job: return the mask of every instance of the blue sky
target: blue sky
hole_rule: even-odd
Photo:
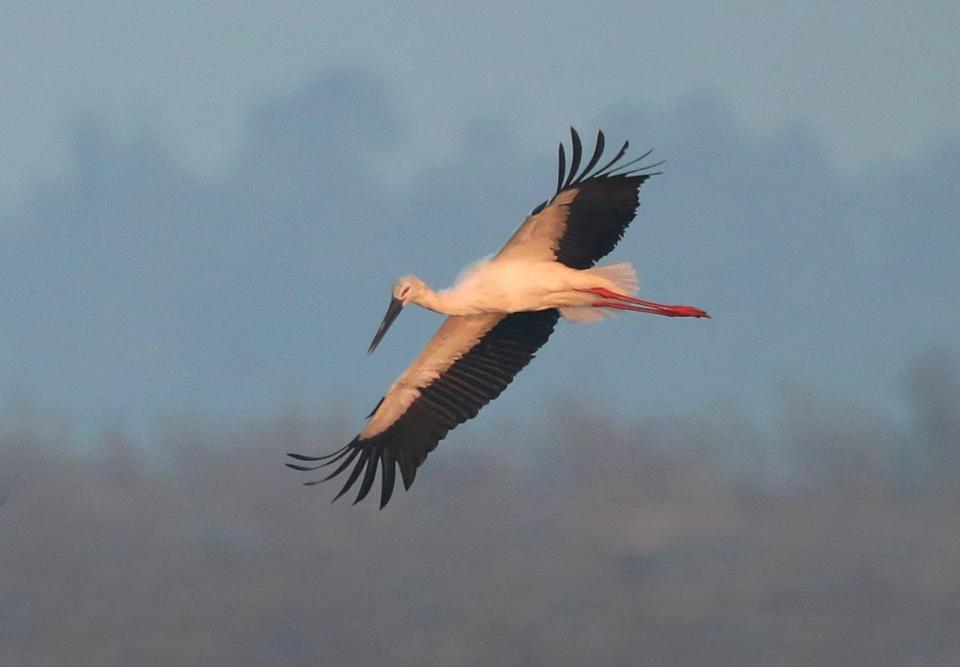
[[[527,211],[551,192],[556,144],[572,125],[654,149],[668,161],[666,173],[644,187],[640,217],[612,259],[634,261],[649,298],[702,305],[716,316],[710,323],[623,317],[596,327],[564,327],[494,412],[505,418],[562,394],[605,407],[623,418],[675,411],[740,409],[759,416],[775,413],[779,387],[794,382],[852,401],[895,411],[903,368],[915,355],[960,341],[958,206],[960,49],[954,34],[960,11],[949,3],[800,3],[759,8],[747,3],[484,5],[266,3],[237,9],[235,3],[43,3],[7,2],[0,32],[0,137],[9,157],[0,164],[0,229],[4,255],[2,387],[8,396],[26,397],[80,422],[139,420],[179,412],[263,416],[289,409],[369,408],[438,322],[426,313],[405,314],[372,360],[363,355],[396,276],[414,271],[436,286],[448,282],[468,262],[497,248]]]
[[[0,30],[0,90],[0,141],[17,159],[0,165],[0,194],[16,194],[63,163],[65,128],[79,110],[94,111],[130,133],[149,126],[179,160],[200,171],[218,170],[238,149],[249,108],[267,96],[282,95],[330,65],[358,66],[381,77],[393,90],[419,151],[411,164],[419,164],[457,144],[465,119],[484,114],[510,117],[532,141],[552,143],[568,124],[590,125],[608,108],[638,100],[659,104],[704,87],[720,97],[749,128],[766,136],[788,123],[810,123],[825,139],[830,159],[845,169],[857,169],[883,158],[914,156],[960,130],[955,94],[960,84],[960,45],[955,38],[960,9],[950,2],[672,3],[485,3],[215,2],[40,2],[8,0]]]

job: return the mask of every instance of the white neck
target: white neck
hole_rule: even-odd
[[[440,313],[448,315],[465,315],[476,314],[480,311],[465,306],[450,290],[434,291],[427,287],[424,287],[423,291],[412,301],[425,308]]]

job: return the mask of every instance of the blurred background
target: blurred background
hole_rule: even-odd
[[[750,3],[421,3],[45,2],[6,0],[0,36],[0,493],[0,661],[4,664],[233,664],[954,665],[960,662],[960,136],[960,6],[948,2]],[[646,298],[707,308],[709,322],[625,315],[595,327],[563,323],[529,369],[478,419],[454,431],[388,509],[329,502],[337,487],[304,488],[282,464],[284,451],[325,452],[342,446],[441,320],[426,311],[405,312],[373,357],[365,354],[397,276],[413,272],[440,288],[472,260],[496,250],[528,212],[554,191],[556,147],[572,125],[667,160],[663,173],[643,186],[639,216],[610,260],[634,262]]]

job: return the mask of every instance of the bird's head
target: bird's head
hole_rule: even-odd
[[[401,311],[404,306],[417,300],[425,291],[427,287],[423,281],[415,276],[409,275],[400,278],[393,284],[391,300],[384,318],[368,350],[368,354],[373,352]]]
[[[392,298],[400,301],[403,306],[415,301],[423,293],[426,288],[426,284],[420,279],[413,275],[409,275],[400,278],[395,282],[392,291]]]

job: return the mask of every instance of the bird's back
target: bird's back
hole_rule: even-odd
[[[576,282],[576,271],[557,262],[504,257],[499,257],[475,263],[462,279],[445,293],[445,297],[460,306],[479,312],[493,312],[506,313],[541,310],[555,306],[547,300],[550,295],[570,289]]]

